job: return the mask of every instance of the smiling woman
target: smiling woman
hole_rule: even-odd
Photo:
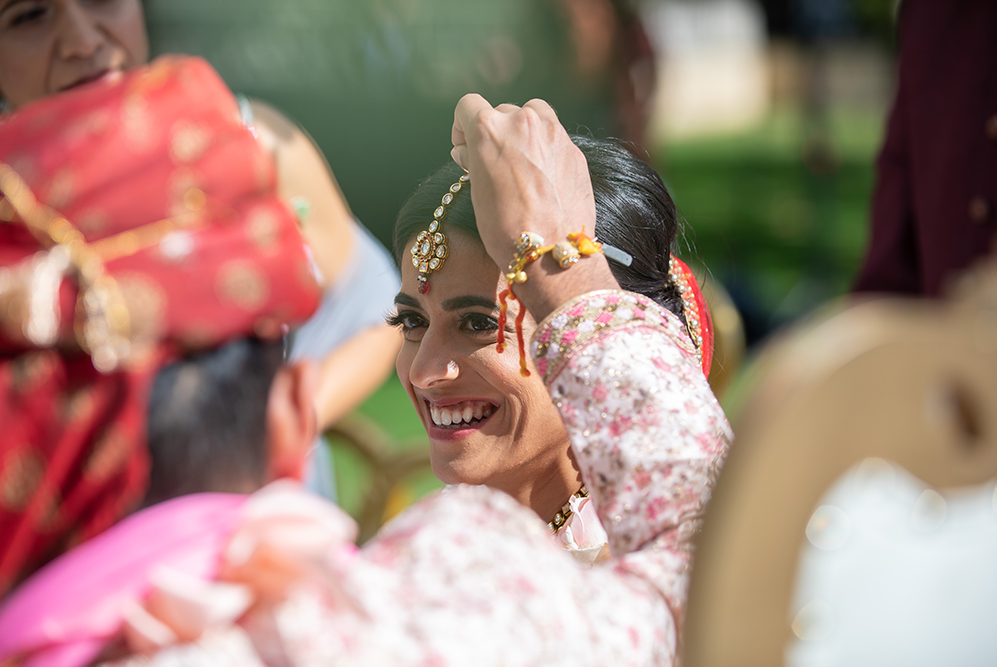
[[[456,228],[449,232],[449,255],[445,268],[433,276],[430,294],[420,295],[417,269],[409,262],[402,264],[402,290],[396,300],[400,310],[392,321],[403,329],[405,340],[397,361],[397,372],[430,436],[433,471],[445,483],[486,484],[506,491],[548,520],[582,484],[568,457],[568,440],[557,411],[538,375],[522,379],[516,354],[495,352],[498,323],[498,295],[506,283],[478,240]],[[537,325],[527,314],[523,332],[530,336]]]
[[[144,63],[149,56],[142,5],[139,0],[1,0],[0,5],[0,93],[9,109],[14,110],[31,101]]]
[[[505,491],[548,521],[560,542],[582,560],[590,562],[608,558],[604,533],[570,454],[570,443],[558,410],[534,365],[529,377],[523,377],[515,349],[498,352],[500,293],[508,287],[503,271],[490,259],[479,236],[467,180],[458,166],[450,164],[425,181],[400,211],[395,231],[394,253],[402,269],[402,290],[395,299],[398,311],[388,322],[402,329],[405,342],[396,362],[397,373],[430,437],[433,472],[445,483],[483,484]],[[657,173],[618,142],[573,137],[587,159],[595,197],[597,238],[622,251],[626,261],[609,263],[615,279],[625,289],[642,294],[683,319],[707,375],[711,340],[708,314],[685,316],[698,311],[689,285],[676,277],[671,250],[678,231],[677,210]],[[521,334],[529,340],[539,324],[527,313],[523,314]],[[504,335],[511,340],[517,335],[511,324],[517,307],[513,305]]]

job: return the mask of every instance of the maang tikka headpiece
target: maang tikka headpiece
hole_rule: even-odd
[[[428,280],[432,273],[442,268],[449,251],[447,235],[442,231],[442,222],[446,214],[448,207],[463,187],[469,184],[469,175],[464,173],[457,182],[450,186],[449,190],[443,197],[440,205],[434,210],[433,217],[427,230],[420,232],[411,250],[413,265],[418,269],[419,292],[424,295],[429,293],[430,287]]]

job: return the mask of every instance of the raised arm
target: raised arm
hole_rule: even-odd
[[[613,555],[623,557],[616,567],[647,574],[646,582],[664,594],[677,620],[681,621],[692,538],[731,438],[730,428],[696,361],[695,351],[680,320],[642,296],[620,292],[603,255],[591,255],[563,271],[549,254],[526,268],[528,279],[515,287],[516,293],[540,324],[534,337],[532,353],[567,429],[577,461],[608,534]],[[501,267],[513,257],[515,241],[523,231],[536,232],[550,244],[566,237],[569,232],[594,230],[595,212],[587,165],[548,105],[536,99],[519,108],[507,104],[494,109],[477,95],[463,97],[456,110],[453,137],[455,160],[469,170],[479,230],[489,255]],[[626,555],[653,545],[642,554]]]

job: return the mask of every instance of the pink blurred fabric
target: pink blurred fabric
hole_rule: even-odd
[[[277,480],[250,496],[208,493],[188,495],[145,509],[50,564],[17,588],[0,610],[0,664],[9,659],[24,659],[23,667],[81,667],[91,664],[108,644],[120,638],[133,653],[147,653],[194,640],[215,627],[231,627],[249,613],[258,619],[271,613],[303,579],[320,586],[328,602],[355,609],[356,603],[340,586],[341,573],[356,553],[357,524],[339,508],[307,492],[290,480]]]
[[[164,567],[200,579],[211,580],[216,577],[222,553],[240,522],[248,496],[210,493],[185,496],[156,505],[132,515],[104,533],[78,547],[47,566],[16,589],[0,608],[0,663],[18,656],[28,656],[22,667],[75,667],[89,664],[119,631],[129,610],[147,597],[151,589],[150,576],[157,568]]]

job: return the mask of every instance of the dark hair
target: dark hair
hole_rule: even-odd
[[[612,261],[608,263],[622,289],[643,294],[680,317],[683,313],[681,294],[668,273],[671,248],[677,237],[679,224],[676,206],[659,176],[647,163],[634,156],[621,141],[599,140],[581,136],[572,136],[572,140],[582,151],[588,162],[596,206],[596,238],[631,255],[634,260],[629,267]],[[395,226],[393,250],[397,262],[409,261],[409,245],[412,238],[427,227],[443,195],[463,172],[455,163],[449,163],[424,181],[402,207]],[[461,191],[448,208],[443,228],[457,228],[479,240],[471,199]]]
[[[283,343],[247,338],[231,342],[220,348],[181,360],[160,370],[152,386],[148,416],[148,445],[151,457],[150,487],[145,500],[147,506],[180,495],[201,492],[244,492],[264,485],[268,457],[266,435],[266,407],[273,378],[283,362]]]

